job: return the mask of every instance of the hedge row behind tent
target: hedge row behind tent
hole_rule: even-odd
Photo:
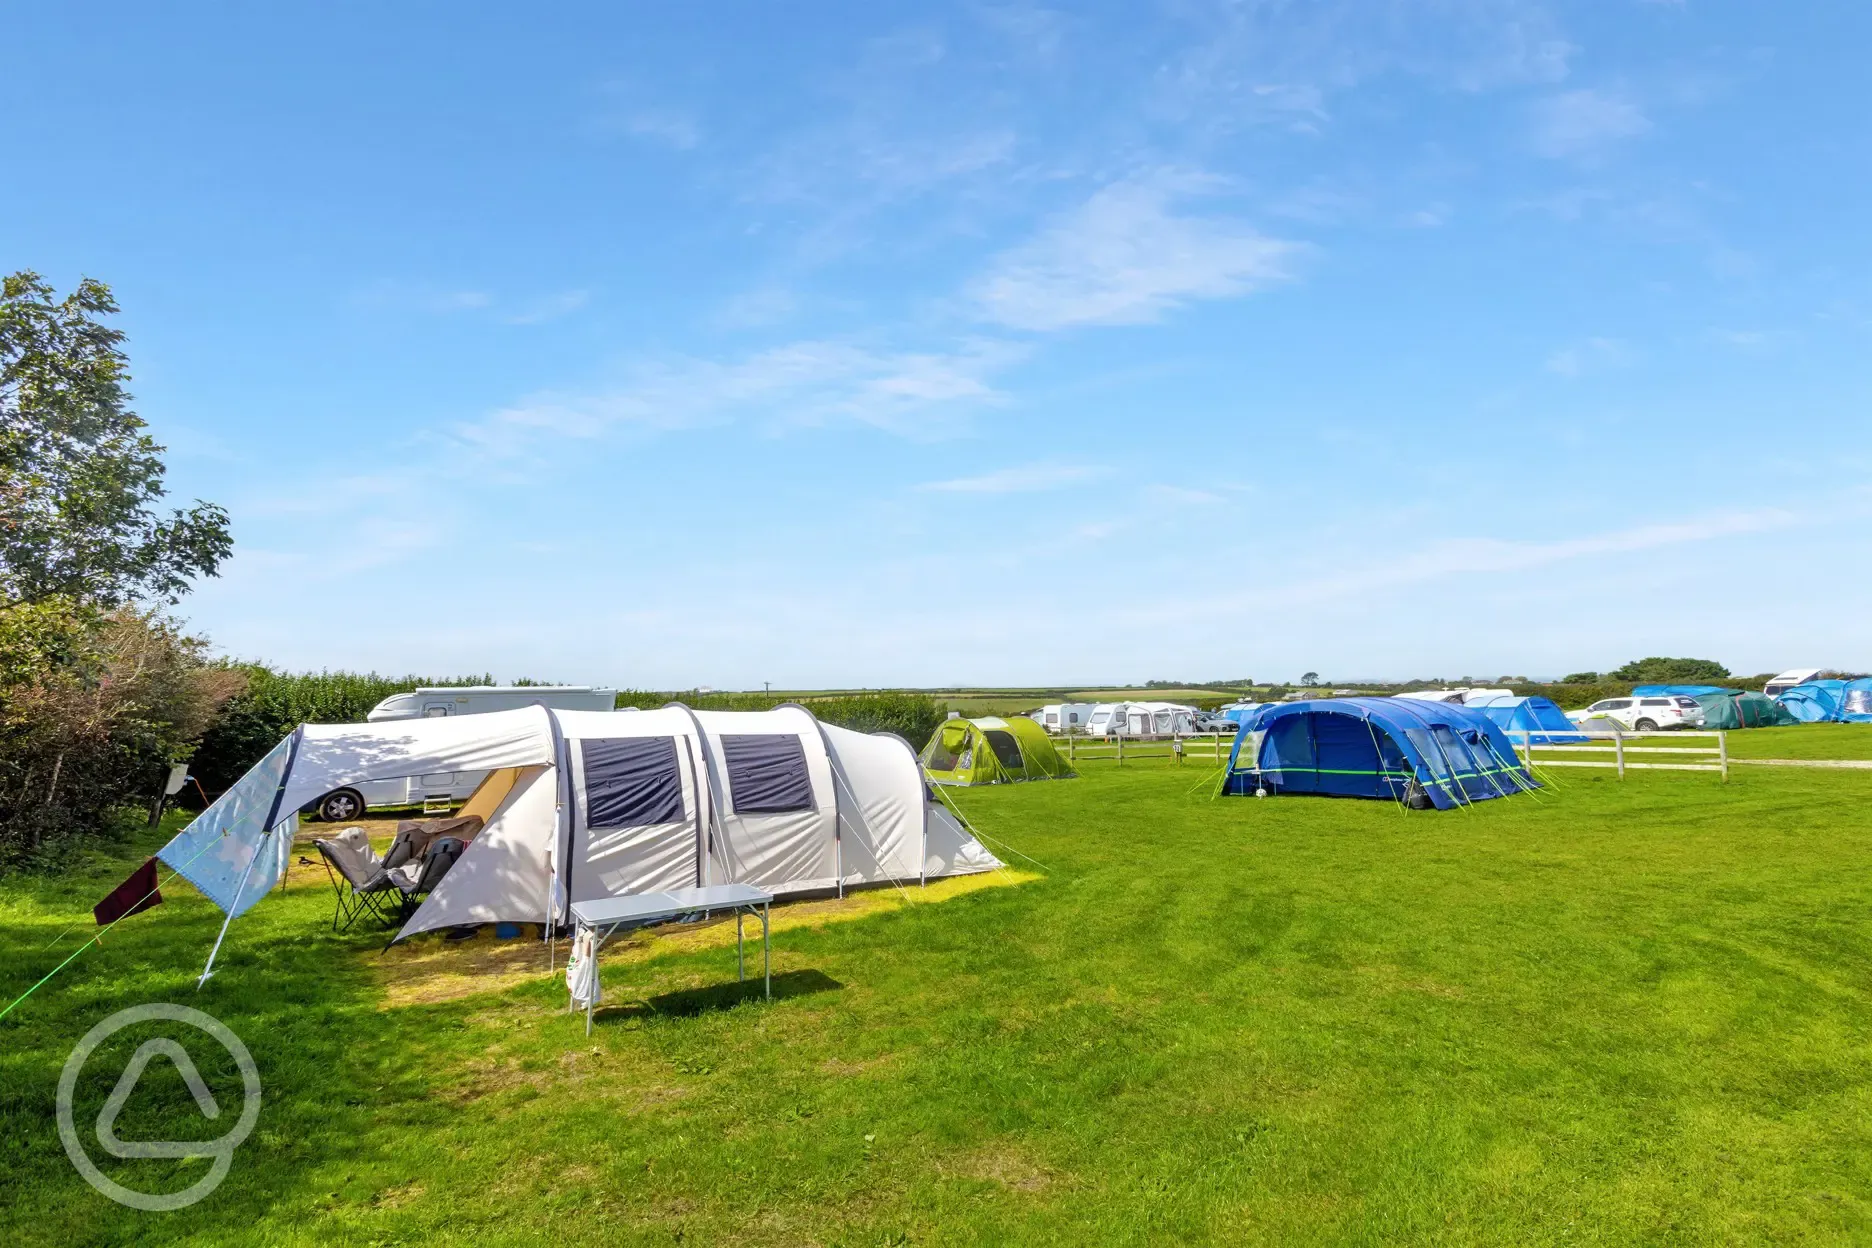
[[[1542,696],[1485,695],[1464,704],[1480,711],[1506,731],[1510,739],[1538,744],[1581,743],[1592,740],[1551,700]]]
[[[1392,799],[1417,808],[1448,809],[1533,788],[1537,784],[1502,729],[1482,711],[1459,704],[1377,697],[1350,697],[1267,705],[1255,713],[1237,733],[1221,789],[1226,795],[1296,793]]]
[[[939,725],[919,757],[931,782],[949,785],[974,785],[1054,778],[1070,778],[1075,775],[1044,730],[1029,718],[952,718]]]
[[[1797,720],[1803,722],[1872,722],[1872,678],[1856,678],[1851,680],[1831,679],[1809,681],[1785,690],[1777,697],[1780,704]]]
[[[1703,712],[1703,728],[1727,730],[1792,724],[1800,722],[1781,704],[1761,693],[1752,691],[1723,690],[1695,697]]]

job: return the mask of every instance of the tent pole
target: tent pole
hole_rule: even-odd
[[[211,975],[213,965],[234,915],[234,908],[238,906],[260,853],[276,830],[276,822],[280,806],[289,783],[298,750],[303,739],[304,724],[300,724],[291,735],[286,763],[280,775],[261,835],[233,898],[197,986],[198,992]]]
[[[242,876],[206,964],[197,984],[198,992],[212,973],[212,968],[238,905],[260,854],[272,833],[263,834]]]

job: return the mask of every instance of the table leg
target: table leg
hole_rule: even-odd
[[[771,1000],[771,950],[769,916],[770,906],[763,906],[763,935],[764,953],[763,957],[766,999]]]
[[[735,910],[734,915],[734,975],[736,984],[747,978],[747,960],[743,953],[741,937],[741,920],[747,916],[747,910]]]

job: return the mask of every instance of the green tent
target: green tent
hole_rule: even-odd
[[[1750,691],[1721,690],[1695,697],[1703,712],[1703,728],[1708,729],[1735,729],[1794,724],[1800,722],[1778,702],[1758,692]]]
[[[974,785],[1054,778],[1069,778],[1075,775],[1039,724],[1025,717],[1006,719],[990,717],[975,719],[953,718],[941,723],[919,756],[931,781],[939,784]]]

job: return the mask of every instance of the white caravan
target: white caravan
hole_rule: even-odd
[[[1085,730],[1095,709],[1095,704],[1083,703],[1063,703],[1046,705],[1031,713],[1030,717],[1052,735],[1067,734]]]
[[[1464,704],[1491,697],[1514,697],[1513,691],[1505,688],[1481,688],[1462,687],[1453,689],[1421,690],[1392,695],[1399,698],[1444,703]]]
[[[538,704],[559,710],[611,711],[615,708],[616,690],[586,686],[474,686],[447,688],[423,688],[387,697],[368,713],[367,723],[510,710]]]
[[[1824,669],[1791,669],[1776,676],[1765,685],[1763,692],[1767,697],[1777,698],[1789,689],[1816,679]]]
[[[368,713],[367,722],[376,723],[415,719],[430,719],[513,710],[540,704],[556,710],[613,711],[616,699],[616,690],[586,686],[476,686],[445,688],[423,688],[387,697]],[[443,772],[364,781],[327,792],[301,810],[326,821],[337,822],[359,818],[372,808],[422,807],[428,809],[450,805],[474,792],[488,773],[476,770]]]
[[[1196,711],[1192,707],[1164,702],[1141,702],[1096,703],[1087,725],[1088,734],[1098,736],[1125,736],[1180,735],[1192,733]]]

